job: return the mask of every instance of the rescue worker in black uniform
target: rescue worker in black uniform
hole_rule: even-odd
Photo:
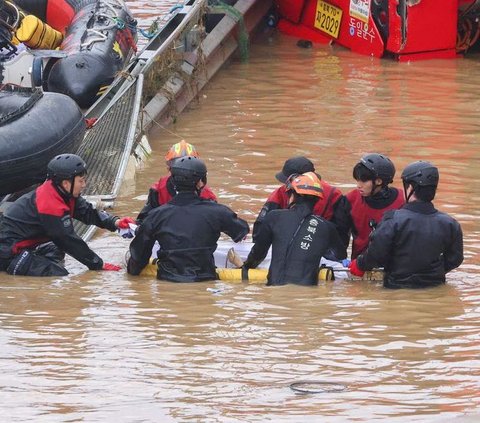
[[[266,216],[252,249],[243,265],[244,269],[255,268],[264,260],[271,245],[272,247],[272,257],[267,278],[267,285],[283,285],[289,283],[304,285],[318,285],[319,264],[322,256],[335,260],[341,260],[346,257],[345,250],[334,225],[320,216],[313,214],[315,204],[323,195],[321,181],[314,172],[308,172],[302,175],[293,175],[285,182],[290,201],[289,209],[272,210]]]
[[[103,262],[73,230],[73,217],[86,224],[114,231],[134,220],[130,218],[120,219],[105,212],[97,210],[80,195],[85,186],[87,170],[85,162],[79,156],[72,154],[62,154],[52,158],[47,167],[47,180],[35,190],[21,196],[4,213],[0,229],[0,270],[13,275],[44,276],[63,276],[69,274],[62,263],[66,253],[85,265],[91,270],[120,270],[119,266]]]
[[[353,177],[357,183],[357,188],[349,192],[338,201],[332,221],[336,224],[337,230],[347,250],[352,235],[352,254],[350,258],[354,259],[367,248],[370,234],[382,218],[386,211],[400,208],[405,202],[401,191],[388,185],[394,180],[395,168],[391,160],[385,154],[371,153],[363,156],[353,169]]]
[[[171,173],[177,193],[169,202],[150,211],[138,228],[136,236],[131,243],[127,271],[133,275],[138,275],[149,262],[154,242],[158,241],[161,247],[157,254],[158,258],[157,278],[174,282],[193,282],[217,279],[215,264],[213,254],[217,247],[217,242],[222,231],[230,236],[234,242],[239,242],[250,232],[247,222],[240,218],[228,207],[200,197],[201,189],[207,184],[207,169],[203,161],[196,157],[186,156],[176,159],[171,165]]]
[[[379,267],[384,267],[384,287],[389,288],[425,288],[445,283],[445,274],[459,266],[463,260],[463,237],[460,224],[452,217],[435,209],[433,203],[439,179],[438,169],[427,161],[418,161],[407,166],[402,174],[406,203],[401,209],[387,212],[382,221],[372,234],[367,250],[349,264],[351,273],[358,276],[363,276],[364,271]]]
[[[171,200],[176,193],[170,171],[170,166],[175,159],[186,156],[191,156],[199,158],[199,154],[193,145],[183,140],[171,146],[165,157],[166,167],[167,165],[168,175],[162,176],[149,190],[146,204],[144,206],[136,218],[138,224],[140,224],[147,215],[149,211],[166,203]],[[208,186],[204,186],[199,194],[201,198],[217,201],[216,196]]]

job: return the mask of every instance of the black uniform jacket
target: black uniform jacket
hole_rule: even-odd
[[[306,203],[298,203],[289,209],[274,210],[267,214],[250,253],[245,263],[246,268],[255,268],[262,262],[266,255],[271,244],[272,246],[272,258],[268,274],[268,285],[282,285],[288,283],[292,283],[304,285],[314,285],[318,283],[319,264],[322,256],[335,260],[340,260],[346,257],[345,249],[333,224],[319,216],[312,215],[312,206]]]
[[[150,211],[145,219],[139,227],[136,236],[129,247],[131,256],[128,262],[128,273],[138,275],[144,267],[148,264],[155,241],[159,242],[161,248],[158,253],[158,268],[157,275],[158,279],[180,282],[191,282],[217,279],[213,254],[217,247],[217,242],[221,232],[227,233],[235,242],[242,240],[249,231],[247,222],[239,218],[232,210],[225,206],[212,201],[199,198],[195,193],[185,192],[180,192],[168,203]]]
[[[160,178],[149,190],[147,201],[146,203],[136,218],[137,223],[140,224],[145,218],[149,211],[170,201],[177,193],[171,176],[167,175]],[[202,189],[200,193],[201,198],[217,201],[216,196],[206,184]]]
[[[72,198],[60,192],[50,179],[35,190],[24,195],[14,202],[6,211],[3,217],[0,232],[0,256],[4,259],[11,258],[25,249],[34,248],[41,243],[53,241],[56,246],[92,270],[100,270],[103,266],[103,262],[74,231],[72,217],[88,225],[93,225],[112,231],[116,230],[115,222],[118,218],[105,212],[94,209],[92,205],[82,197]]]
[[[424,202],[417,201],[403,205],[401,209],[387,212],[378,227],[372,234],[368,248],[357,260],[358,267],[363,270],[369,270],[378,267],[385,267],[384,286],[390,288],[419,288],[438,285],[445,282],[445,274],[460,265],[463,260],[463,237],[460,224],[447,214],[437,211],[431,202]]]

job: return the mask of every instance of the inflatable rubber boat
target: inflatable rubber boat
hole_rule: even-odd
[[[12,38],[13,49],[17,50],[19,43],[27,48],[18,49],[18,54],[11,54],[6,64],[6,81],[24,86],[29,83],[33,86],[43,86],[44,90],[66,94],[75,100],[81,108],[88,108],[107,88],[136,51],[136,23],[123,0],[15,0],[4,3],[13,6],[9,11],[10,21],[7,26],[15,28]]]
[[[0,90],[0,196],[20,191],[45,180],[47,163],[56,155],[76,150],[82,141],[86,130],[86,124],[82,113],[77,104],[70,98],[64,94],[44,92],[40,89],[21,88],[9,85],[5,85]]]

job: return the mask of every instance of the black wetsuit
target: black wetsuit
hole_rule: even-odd
[[[166,204],[150,211],[138,229],[136,236],[129,247],[131,256],[128,262],[128,273],[138,276],[144,267],[148,264],[155,241],[159,242],[161,248],[158,254],[158,268],[157,275],[158,279],[167,280],[175,282],[191,282],[217,279],[213,254],[216,249],[218,240],[221,232],[227,233],[235,242],[241,241],[249,231],[247,222],[239,218],[232,210],[225,206],[212,201],[200,198],[193,192],[180,192]]]
[[[460,265],[463,260],[463,238],[460,224],[452,217],[436,210],[431,202],[416,201],[404,205],[401,209],[385,213],[383,220],[372,234],[368,249],[357,258],[358,267],[362,270],[370,270],[377,267],[385,267],[384,286],[388,288],[420,288],[439,285],[445,282],[445,274]]]
[[[176,190],[171,175],[167,175],[160,178],[149,190],[147,201],[146,203],[136,218],[137,223],[140,224],[146,217],[149,211],[170,201],[176,194]],[[213,201],[217,201],[216,197],[209,187],[205,185],[200,192],[200,198],[208,199]]]
[[[67,271],[60,263],[66,253],[82,263],[92,270],[100,270],[103,266],[103,262],[74,231],[72,217],[86,224],[92,224],[112,231],[116,230],[115,221],[119,218],[102,211],[98,211],[82,197],[74,198],[60,191],[50,179],[35,190],[24,195],[14,202],[6,211],[1,222],[0,235],[0,270],[6,270],[9,274],[36,276],[44,276],[67,275]]]
[[[325,181],[321,180],[321,187],[323,191],[323,196],[317,199],[313,209],[313,213],[328,220],[332,220],[333,215],[339,201],[343,196],[340,190],[334,187]],[[289,196],[285,184],[276,189],[270,194],[262,208],[253,226],[253,240],[255,243],[257,235],[260,231],[261,225],[266,216],[270,211],[280,209],[287,209],[289,206]]]
[[[334,260],[340,260],[346,257],[345,250],[334,225],[320,216],[312,215],[313,204],[306,202],[299,202],[289,209],[273,210],[266,215],[251,251],[244,265],[247,268],[255,268],[261,263],[267,254],[269,247],[272,246],[272,258],[268,274],[268,285],[282,285],[288,283],[307,285],[316,285],[318,281],[319,264],[322,256]]]

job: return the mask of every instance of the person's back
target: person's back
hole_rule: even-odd
[[[462,240],[460,227],[457,221],[448,215],[435,209],[432,203],[415,202],[407,204],[401,209],[389,213],[385,217],[385,229],[371,237],[377,241],[369,249],[371,254],[376,254],[375,248],[384,249],[386,244],[382,242],[382,232],[387,233],[394,230],[395,225],[401,230],[395,231],[396,235],[391,245],[390,254],[385,263],[385,286],[390,288],[399,287],[423,287],[439,285],[445,282],[445,273],[458,266],[462,260],[462,255],[460,245]],[[368,266],[368,261],[364,260],[363,264]]]
[[[257,267],[265,257],[270,246],[272,246],[272,257],[267,279],[269,285],[282,285],[288,283],[304,285],[314,285],[318,283],[318,274],[320,261],[323,256],[334,259],[344,259],[343,246],[333,224],[318,216],[312,214],[314,205],[318,198],[323,195],[320,182],[312,171],[303,175],[292,178],[287,187],[294,204],[291,208],[271,211],[265,218],[251,251],[243,266],[247,269]]]
[[[177,193],[175,187],[170,171],[170,167],[175,159],[188,156],[198,158],[199,156],[194,146],[193,145],[182,140],[182,141],[171,146],[165,157],[166,166],[169,173],[167,175],[160,177],[158,181],[151,186],[149,190],[146,203],[138,215],[136,221],[140,224],[150,211],[160,206],[169,202]],[[206,184],[199,193],[200,198],[216,201],[217,199],[214,193]]]
[[[408,202],[400,209],[386,213],[383,220],[377,229],[372,235],[368,249],[358,257],[354,266],[361,271],[383,266],[385,270],[384,281],[384,286],[388,288],[421,288],[438,285],[445,282],[445,274],[460,265],[463,260],[463,246],[462,231],[459,223],[452,217],[435,209],[432,203],[438,182],[438,169],[427,162],[416,162],[406,167],[402,175]]]
[[[249,231],[247,222],[237,217],[233,211],[225,206],[199,197],[197,192],[193,189],[191,183],[198,184],[204,183],[200,180],[206,176],[206,168],[200,159],[185,157],[176,161],[172,166],[172,174],[179,192],[170,202],[151,211],[140,226],[135,237],[130,246],[130,257],[128,265],[128,272],[135,275],[140,273],[144,266],[148,263],[154,242],[158,241],[161,247],[158,253],[158,267],[157,278],[177,282],[192,282],[216,279],[215,265],[213,254],[216,249],[221,232],[227,233],[235,242],[241,241]],[[188,170],[188,166],[195,170],[193,179],[186,181],[182,180],[182,170]],[[186,186],[181,186],[182,182],[186,182]]]

